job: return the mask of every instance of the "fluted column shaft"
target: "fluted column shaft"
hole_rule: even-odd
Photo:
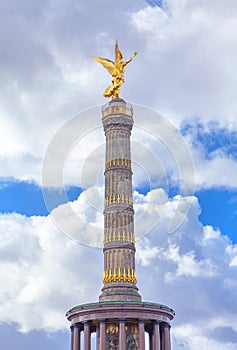
[[[170,325],[166,323],[165,322],[163,331],[164,333],[164,350],[171,350],[170,332]]]
[[[139,350],[145,350],[145,336],[144,321],[145,320],[141,319],[139,321]]]
[[[91,342],[90,339],[91,335],[90,330],[90,326],[89,322],[85,322],[84,325],[84,350],[90,350],[91,346]]]
[[[80,350],[80,339],[81,327],[78,325],[76,324],[71,326],[71,350]]]
[[[149,350],[154,350],[154,341],[153,334],[153,330],[149,332]]]
[[[125,320],[121,319],[120,321],[119,319],[119,350],[126,350],[126,341],[125,324]]]
[[[160,330],[159,323],[158,321],[154,323],[153,338],[153,349],[156,350],[161,350],[160,337]]]
[[[74,328],[73,324],[70,328],[71,332],[71,350],[74,350]]]
[[[105,193],[104,216],[104,276],[103,280],[104,286],[100,297],[100,301],[116,301],[114,300],[140,301],[141,298],[137,291],[136,283],[137,283],[135,264],[134,215],[132,189],[132,173],[130,143],[130,136],[133,125],[133,116],[132,107],[127,105],[126,102],[120,99],[113,99],[102,112],[102,119],[106,140],[105,175]]]
[[[105,350],[106,346],[106,327],[105,320],[103,319],[101,320],[100,321],[100,350]]]
[[[170,325],[168,323],[164,322],[162,322],[161,325],[161,350],[171,350],[170,332]]]

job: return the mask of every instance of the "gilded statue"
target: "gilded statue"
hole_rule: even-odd
[[[124,72],[126,65],[132,61],[137,54],[137,52],[134,52],[133,56],[129,59],[127,61],[123,61],[123,56],[119,48],[118,43],[116,40],[115,51],[115,62],[112,61],[108,59],[94,56],[92,58],[96,61],[102,64],[106,69],[112,76],[112,85],[109,86],[104,92],[104,96],[108,98],[112,97],[113,98],[119,98],[120,96],[120,92],[122,85],[124,82]]]

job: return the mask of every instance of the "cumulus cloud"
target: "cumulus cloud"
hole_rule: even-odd
[[[126,99],[153,107],[174,123],[177,131],[185,121],[195,122],[196,117],[206,121],[216,120],[228,130],[236,130],[236,100],[235,96],[237,77],[235,68],[236,56],[236,1],[230,0],[227,4],[220,0],[208,1],[164,1],[163,9],[149,6],[145,1],[125,1],[114,11],[115,2],[86,3],[45,0],[34,4],[27,1],[9,2],[1,9],[0,34],[1,47],[0,68],[1,77],[0,90],[0,158],[1,176],[40,182],[44,156],[50,143],[61,126],[80,110],[102,103],[102,94],[110,79],[109,75],[91,60],[92,54],[112,58],[115,40],[118,39],[125,57],[129,57],[135,49],[140,53],[128,68],[122,94]],[[198,219],[200,209],[196,198],[186,191],[193,179],[184,156],[173,137],[169,137],[176,153],[171,153],[148,133],[134,129],[133,144],[140,143],[134,150],[134,162],[140,172],[133,177],[135,185],[152,184],[149,194],[134,193],[138,236],[143,236],[142,228],[149,235],[137,242],[138,274],[143,298],[166,303],[175,308],[177,315],[173,325],[173,343],[177,349],[236,349],[236,309],[235,304],[237,249],[221,232],[210,226],[203,227]],[[95,131],[79,140],[71,138],[89,127],[86,121],[78,125],[73,134],[64,134],[66,143],[59,144],[57,150],[66,162],[60,165],[59,183],[54,183],[58,163],[54,162],[47,185],[80,184],[87,189],[74,203],[58,207],[47,217],[26,217],[16,214],[1,215],[2,239],[0,245],[1,281],[8,281],[0,286],[0,322],[16,322],[22,331],[33,329],[57,330],[68,326],[63,314],[70,307],[76,304],[97,299],[101,282],[102,268],[102,251],[77,244],[57,229],[51,222],[51,216],[63,226],[87,235],[92,232],[70,221],[70,207],[84,223],[92,222],[97,233],[102,221],[102,214],[98,209],[101,196],[92,185],[101,186],[100,178],[104,138]],[[225,153],[217,151],[207,158],[205,149],[192,143],[195,135],[191,134],[185,140],[194,160],[196,183],[201,188],[216,186],[236,187],[236,179],[229,173],[235,173],[236,160]],[[159,183],[165,188],[180,182],[180,164],[182,164],[185,185],[179,196],[169,199],[163,190],[156,188]],[[173,234],[166,235],[175,213],[180,224]],[[88,235],[90,242],[96,245],[101,237]],[[149,126],[149,130],[156,130],[157,118]],[[101,124],[99,112],[96,123],[88,124],[94,127]],[[160,161],[152,162],[158,151]],[[148,121],[144,112],[143,120]]]
[[[173,325],[173,346],[178,349],[196,349],[201,345],[210,349],[222,348],[235,349],[237,342],[236,322],[235,317],[236,311],[235,304],[236,268],[235,264],[236,258],[236,246],[232,244],[227,236],[222,235],[220,231],[210,226],[202,226],[198,219],[200,209],[197,201],[194,197],[191,208],[181,226],[170,236],[167,232],[170,218],[169,214],[175,211],[175,203],[172,199],[168,201],[165,213],[157,226],[145,238],[137,242],[137,259],[139,263],[138,277],[141,285],[141,291],[144,299],[153,300],[167,304],[175,309],[176,315]]]
[[[183,122],[182,134],[188,146],[187,146],[192,156],[195,172],[195,185],[196,189],[218,188],[223,188],[223,187],[231,189],[236,188],[237,183],[235,177],[230,177],[228,174],[236,171],[237,164],[236,159],[236,132],[230,127],[229,129],[221,127],[220,124],[215,122],[207,123],[196,120],[191,124]]]
[[[236,5],[232,0],[228,6],[218,1],[208,4],[204,1],[199,2],[173,1],[166,2],[166,12],[157,7],[153,8],[148,6],[133,14],[131,18],[134,26],[143,38],[142,57],[141,67],[145,71],[149,63],[149,71],[142,79],[146,86],[152,87],[156,85],[156,89],[149,89],[149,100],[152,105],[159,106],[159,110],[173,118],[177,121],[185,115],[191,117],[197,115],[207,119],[219,119],[223,124],[230,123],[235,123],[236,104],[233,98],[233,89],[236,84],[236,75],[233,71],[233,66],[236,49],[232,42],[237,33],[233,25],[236,11]],[[139,96],[142,101],[147,100],[147,94],[145,97],[141,89]],[[223,67],[223,62],[228,63]]]
[[[49,217],[27,217],[17,214],[1,214],[0,219],[3,229],[0,249],[1,251],[0,271],[2,283],[0,288],[1,300],[1,313],[0,322],[17,323],[21,332],[27,332],[32,329],[43,329],[47,331],[54,331],[60,329],[65,329],[68,325],[64,316],[65,312],[74,305],[83,302],[95,300],[100,288],[102,271],[95,266],[102,266],[102,260],[98,250],[86,248],[77,244],[56,228]],[[91,277],[89,280],[86,266],[90,266],[90,258],[95,262],[89,272]]]
[[[201,212],[196,197],[183,199],[191,202],[191,207],[178,229],[172,234],[168,234],[169,223],[177,208],[177,198],[168,199],[163,190],[157,189],[155,195],[161,198],[155,206],[155,200],[149,215],[143,217],[144,228],[150,222],[152,214],[157,220],[157,215],[164,206],[160,219],[145,237],[137,238],[137,271],[140,290],[144,300],[164,303],[174,308],[177,314],[173,323],[173,342],[177,348],[196,349],[199,343],[213,350],[224,345],[231,350],[236,344],[237,326],[235,316],[236,263],[237,248],[221,232],[210,226],[202,226],[197,217]],[[80,303],[98,300],[103,268],[102,250],[88,247],[78,244],[63,233],[52,223],[53,212],[47,217],[25,217],[18,214],[5,214],[0,216],[1,225],[4,229],[4,237],[0,245],[1,257],[1,280],[5,281],[0,290],[1,302],[1,322],[17,322],[21,331],[27,332],[31,329],[43,329],[49,331],[63,329],[69,325],[64,316],[65,311],[71,307]],[[79,196],[78,200],[70,204],[82,221],[93,224],[102,230],[102,214],[99,209],[101,199],[92,200],[95,195],[92,188]],[[134,197],[138,214],[136,218],[136,228],[149,200],[149,196],[137,193]],[[61,217],[64,211],[64,221],[69,216],[64,206],[58,208]],[[89,235],[87,243],[94,243],[93,237]],[[179,210],[183,216],[182,205]],[[233,334],[228,340],[228,334]]]
[[[2,43],[1,70],[2,81],[1,88],[0,118],[2,127],[0,131],[0,162],[5,176],[41,181],[40,169],[45,152],[56,131],[64,122],[84,108],[103,103],[100,97],[111,77],[91,60],[91,55],[99,55],[112,58],[115,38],[120,41],[124,56],[128,56],[135,50],[139,51],[136,61],[128,68],[126,80],[128,81],[123,88],[123,95],[129,100],[151,106],[173,121],[178,128],[184,119],[191,119],[197,116],[206,120],[218,120],[223,125],[231,125],[236,129],[236,106],[234,94],[237,78],[234,67],[234,58],[236,53],[235,2],[230,1],[228,6],[218,0],[210,5],[205,2],[166,1],[163,8],[149,6],[145,1],[132,2],[126,1],[112,12],[114,4],[102,2],[99,9],[96,4],[83,4],[45,1],[30,6],[25,1],[20,8],[16,3],[7,4],[1,12],[1,23],[3,27],[0,38]],[[10,15],[12,26],[6,26]],[[145,92],[138,81],[147,87]],[[29,163],[32,171],[18,169],[28,169]]]

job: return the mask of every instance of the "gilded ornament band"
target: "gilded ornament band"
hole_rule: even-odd
[[[105,233],[104,240],[104,244],[112,242],[124,242],[135,243],[135,239],[134,234],[133,232],[117,231],[111,231],[107,233]]]
[[[130,282],[135,284],[137,283],[136,272],[134,269],[126,268],[122,268],[118,267],[120,268],[108,269],[107,268],[104,272],[103,284],[114,282]]]
[[[105,199],[104,203],[105,207],[112,204],[126,204],[130,206],[133,206],[133,198],[132,196],[121,194],[123,195],[117,194],[112,194],[114,195],[106,196]]]
[[[117,166],[120,167],[127,167],[131,169],[131,161],[130,159],[122,158],[115,158],[113,159],[112,159],[106,162],[105,167],[106,170],[111,167]]]

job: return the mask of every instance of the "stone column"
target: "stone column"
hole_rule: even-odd
[[[130,140],[131,132],[133,125],[133,108],[122,99],[113,99],[102,109],[102,121],[106,138],[105,184],[104,221],[104,273],[102,294],[99,299],[101,301],[141,301],[141,297],[138,292],[135,264],[134,215],[132,185],[132,174]]]
[[[90,325],[88,321],[87,320],[84,324],[84,350],[90,350],[91,345],[90,336],[91,338],[90,329]]]
[[[139,350],[145,350],[145,334],[144,323],[144,319],[139,319]]]
[[[74,326],[72,326],[74,325],[70,326],[71,334],[71,350],[74,350],[74,343],[73,345],[74,341]]]
[[[100,321],[100,348],[98,349],[103,350],[107,349],[106,348],[106,332],[105,325],[106,327],[105,320],[106,319],[102,319],[98,320]]]
[[[75,324],[70,327],[71,329],[71,350],[80,350],[80,336],[81,328],[79,324]]]
[[[154,350],[154,346],[152,345],[154,345],[153,340],[153,330],[150,330],[149,333],[149,350]]]
[[[126,342],[125,325],[125,319],[119,319],[119,350],[126,350]]]
[[[153,350],[161,350],[160,338],[160,334],[159,321],[155,321],[154,325],[153,336]]]
[[[164,350],[171,350],[170,332],[170,325],[168,323],[164,323],[164,330],[163,328],[164,336]]]
[[[161,350],[165,350],[165,337],[164,328],[164,324],[165,323],[161,322],[160,327],[160,332],[161,346]]]
[[[74,350],[74,328],[73,324],[70,328],[71,332],[71,350]]]

